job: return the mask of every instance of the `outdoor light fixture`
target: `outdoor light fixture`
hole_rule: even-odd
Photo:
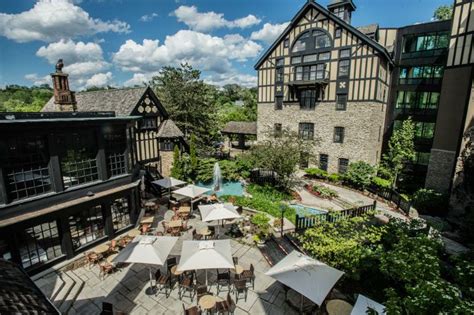
[[[281,222],[280,227],[281,233],[281,237],[283,237],[283,229],[284,221],[285,205],[283,204],[280,205],[281,217]]]

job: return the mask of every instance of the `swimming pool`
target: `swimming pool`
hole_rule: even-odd
[[[227,195],[242,196],[244,192],[244,187],[241,182],[237,181],[224,181],[222,185],[222,186],[221,190],[217,192],[217,196]],[[211,189],[211,191],[206,194],[210,195],[214,193],[213,190],[212,192],[213,187],[213,183],[203,183],[199,182],[195,185],[202,187],[208,188]]]
[[[322,210],[306,206],[299,204],[291,204],[288,206],[295,209],[297,214],[301,216],[308,215],[324,214],[328,212],[326,210]]]

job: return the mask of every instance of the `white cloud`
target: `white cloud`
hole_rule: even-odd
[[[33,73],[25,75],[25,79],[30,81],[34,84],[32,85],[38,85],[47,84],[51,86],[52,85],[51,78],[49,75],[44,76],[40,76],[36,73]]]
[[[175,65],[183,62],[187,62],[201,70],[222,73],[229,71],[232,60],[243,61],[256,57],[261,52],[262,48],[260,45],[237,34],[229,35],[222,37],[213,36],[189,30],[182,30],[171,36],[167,36],[163,44],[157,40],[145,39],[141,44],[131,40],[126,41],[113,56],[113,62],[119,66],[122,70],[144,73],[160,70],[163,65]]]
[[[149,14],[147,14],[140,17],[140,21],[145,22],[149,22],[153,20],[155,18],[159,16],[158,14],[154,12],[155,13]]]
[[[230,28],[246,28],[258,24],[262,21],[255,16],[251,15],[231,21],[225,19],[223,13],[217,13],[212,11],[208,12],[198,12],[197,7],[195,6],[184,6],[184,5],[177,8],[173,13],[179,21],[184,23],[193,30],[203,32],[225,27]]]
[[[268,44],[272,44],[285,29],[289,24],[289,22],[284,23],[280,24],[275,24],[265,23],[263,27],[259,30],[251,33],[251,39],[265,42]]]
[[[98,73],[94,75],[89,79],[86,81],[85,86],[86,88],[93,87],[104,87],[108,86],[111,82],[113,77],[111,72],[106,72],[108,73]]]
[[[147,84],[153,77],[158,75],[160,73],[158,72],[151,72],[147,73],[134,73],[131,79],[128,80],[124,82],[124,86],[130,87],[137,86],[142,86]]]
[[[112,21],[103,21],[99,19],[93,18],[85,11],[70,0],[39,0],[30,10],[22,12],[18,14],[10,14],[0,13],[0,35],[4,36],[12,40],[19,42],[27,42],[36,40],[50,42],[56,41],[60,39],[68,39],[83,35],[90,35],[103,32],[119,32],[117,33],[129,32],[131,26],[125,22],[116,20]]]
[[[206,83],[219,86],[223,86],[229,84],[236,84],[247,87],[257,87],[257,76],[250,75],[241,73],[234,71],[228,73],[222,74],[215,74],[209,75],[203,79]]]

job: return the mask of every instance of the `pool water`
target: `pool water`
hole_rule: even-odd
[[[224,181],[222,185],[222,186],[221,190],[217,192],[217,196],[227,195],[242,196],[244,192],[244,187],[241,182],[237,181]],[[208,188],[212,190],[206,194],[210,195],[214,193],[213,188],[213,183],[203,183],[199,182],[195,185],[202,187]]]
[[[291,204],[288,206],[295,209],[297,214],[301,216],[308,215],[312,215],[323,214],[327,213],[327,211],[314,208],[305,206],[300,204]]]

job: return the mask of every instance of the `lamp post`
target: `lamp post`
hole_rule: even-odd
[[[280,205],[281,217],[281,225],[280,227],[281,237],[283,237],[283,229],[284,221],[285,205],[283,204]]]

